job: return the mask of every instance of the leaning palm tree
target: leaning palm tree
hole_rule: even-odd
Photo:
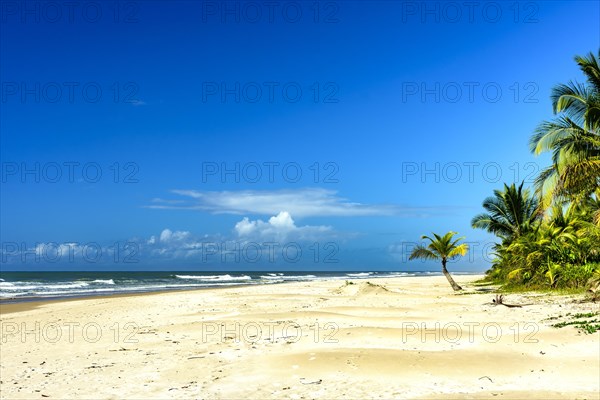
[[[533,197],[527,189],[523,189],[523,182],[518,188],[514,183],[510,186],[504,184],[504,190],[494,190],[494,196],[489,197],[484,200],[483,207],[487,211],[474,217],[471,222],[473,228],[477,228],[484,229],[502,239],[504,243],[509,244],[515,239],[533,230],[539,217],[537,211],[538,203],[535,197]]]
[[[445,276],[454,290],[458,291],[463,289],[453,280],[446,267],[447,261],[466,254],[468,250],[468,245],[464,243],[460,244],[457,243],[465,238],[463,237],[453,240],[454,235],[457,233],[450,231],[442,237],[434,233],[435,239],[425,235],[420,238],[429,240],[430,242],[426,247],[423,245],[418,245],[412,252],[408,260],[418,259],[435,260],[441,260],[442,264],[442,271]]]

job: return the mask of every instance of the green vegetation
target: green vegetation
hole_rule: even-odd
[[[586,289],[584,288],[563,287],[557,288],[552,288],[547,285],[545,286],[530,287],[517,283],[509,282],[504,284],[503,284],[498,288],[497,292],[503,294],[544,294],[551,295],[574,296],[578,296],[586,294]]]
[[[425,235],[420,238],[426,239],[430,242],[427,246],[419,245],[414,248],[409,258],[410,260],[417,259],[441,260],[442,266],[442,271],[445,276],[454,290],[458,291],[463,289],[453,280],[446,267],[448,260],[455,258],[459,256],[464,256],[468,250],[468,245],[464,243],[461,244],[457,243],[464,239],[464,236],[454,240],[455,232],[447,232],[444,236],[440,236],[434,233],[434,238]]]
[[[552,326],[556,328],[562,328],[566,326],[574,326],[580,331],[589,334],[591,334],[597,331],[600,331],[600,319],[596,318],[600,313],[598,312],[593,312],[589,313],[579,313],[571,315],[570,313],[566,314],[565,318],[569,319],[552,325]],[[564,317],[561,315],[549,318],[548,320],[555,320]]]
[[[586,78],[586,83],[571,82],[554,87],[551,96],[555,118],[541,123],[530,138],[530,149],[534,155],[551,152],[552,164],[541,171],[535,182],[533,193],[522,185],[504,185],[503,189],[494,191],[494,195],[484,200],[483,205],[485,212],[472,219],[472,227],[483,229],[497,236],[499,240],[494,249],[496,257],[492,267],[487,273],[487,280],[514,289],[520,288],[541,289],[589,288],[595,300],[600,297],[600,85],[599,50],[598,57],[591,53],[584,57],[578,56],[574,59]],[[599,329],[595,319],[586,324],[576,321],[572,323],[583,329]]]

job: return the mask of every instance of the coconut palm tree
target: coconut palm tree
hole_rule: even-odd
[[[502,239],[504,243],[510,243],[515,239],[533,230],[539,217],[537,212],[538,204],[536,198],[531,195],[528,189],[523,189],[523,183],[517,188],[514,183],[510,186],[504,184],[504,190],[494,190],[494,195],[485,199],[483,203],[483,208],[488,212],[479,214],[472,219],[471,223],[474,228],[484,229],[494,234]]]
[[[454,240],[455,232],[450,231],[443,236],[440,236],[434,233],[433,235],[435,239],[425,235],[420,238],[422,239],[426,239],[430,242],[426,247],[423,245],[418,245],[412,252],[408,260],[418,259],[435,260],[441,260],[442,264],[442,271],[445,276],[454,290],[458,291],[462,289],[453,279],[446,267],[447,261],[466,254],[468,250],[468,245],[464,243],[458,244],[464,237],[459,238]]]
[[[598,60],[591,51],[587,56],[576,56],[575,60],[581,70],[586,78],[588,85],[580,84],[572,81],[567,84],[561,84],[556,86],[553,90],[551,96],[553,107],[555,114],[563,112],[569,117],[574,120],[582,120],[584,129],[597,132],[600,122],[600,68]],[[598,57],[600,59],[600,49]]]
[[[544,122],[538,126],[530,141],[530,149],[536,155],[546,152],[552,152],[552,165],[542,170],[535,182],[536,192],[540,198],[543,210],[549,208],[553,202],[564,203],[571,200],[580,201],[590,195],[600,184],[600,134],[588,131],[575,121],[564,115],[555,120]]]
[[[536,181],[536,191],[540,198],[543,210],[549,208],[552,202],[580,201],[590,195],[600,184],[600,68],[597,57],[591,52],[586,56],[578,56],[574,59],[586,77],[587,84],[572,82],[554,87],[551,96],[554,114],[563,114],[551,121],[546,121],[539,125],[530,140],[530,150],[536,155],[546,152],[552,152],[552,165],[543,170]]]

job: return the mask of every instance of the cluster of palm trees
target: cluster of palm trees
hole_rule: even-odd
[[[494,191],[494,195],[484,200],[483,205],[485,212],[473,217],[472,227],[483,229],[497,236],[499,240],[495,247],[496,259],[487,276],[496,282],[535,287],[578,287],[589,284],[590,280],[600,282],[600,81],[600,49],[597,55],[578,56],[574,59],[587,79],[585,83],[570,82],[553,87],[551,97],[555,119],[539,124],[530,140],[530,150],[536,155],[548,152],[552,154],[552,164],[541,171],[535,182],[533,192],[519,184],[504,185],[503,189]],[[429,245],[416,247],[409,258],[441,259],[443,271],[454,290],[461,290],[446,270],[446,260],[466,254],[468,245],[459,243],[461,239],[454,239],[455,232],[448,232],[445,236],[421,237],[429,241]]]
[[[554,87],[551,96],[555,119],[540,123],[530,140],[530,150],[536,155],[548,152],[552,154],[552,164],[541,171],[534,184],[534,192],[514,184],[495,191],[493,196],[486,199],[483,204],[485,212],[473,218],[472,226],[495,234],[500,240],[495,249],[496,260],[488,274],[495,281],[533,286],[570,287],[584,286],[593,275],[600,276],[600,69],[598,63],[600,51],[597,58],[594,54],[574,57],[576,62],[586,78],[586,83],[571,82]]]

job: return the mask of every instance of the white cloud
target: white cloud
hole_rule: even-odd
[[[192,200],[186,204],[176,204],[171,200],[159,200],[154,203],[164,203],[148,206],[152,208],[183,208],[201,210],[214,213],[239,214],[276,215],[285,210],[296,217],[323,216],[371,216],[394,215],[403,212],[408,212],[412,210],[392,205],[371,205],[353,202],[337,195],[337,191],[318,188],[305,188],[293,190],[288,189],[268,191],[251,190],[237,191],[219,191],[172,190],[173,193],[190,198]]]
[[[252,222],[246,217],[244,217],[242,221],[238,222],[235,226],[235,230],[238,234],[240,236],[246,236],[251,234],[255,231],[257,226],[257,222],[256,221],[252,221]]]
[[[186,231],[177,231],[173,232],[169,229],[165,229],[161,232],[160,237],[160,242],[182,241],[189,237],[190,236],[190,232]]]
[[[169,229],[165,229],[161,232],[160,237],[160,241],[163,242],[168,242],[170,239],[172,235],[172,231]]]
[[[282,211],[276,216],[271,217],[269,220],[269,224],[270,224],[275,227],[284,229],[288,229],[295,228],[295,224],[289,213],[286,211]]]
[[[245,217],[235,225],[234,229],[239,237],[248,239],[263,240],[267,239],[272,240],[294,239],[295,240],[315,240],[321,237],[325,234],[333,234],[331,226],[312,226],[308,225],[302,226],[297,226],[288,211],[282,211],[277,215],[272,217],[266,222],[259,219],[253,221]]]

